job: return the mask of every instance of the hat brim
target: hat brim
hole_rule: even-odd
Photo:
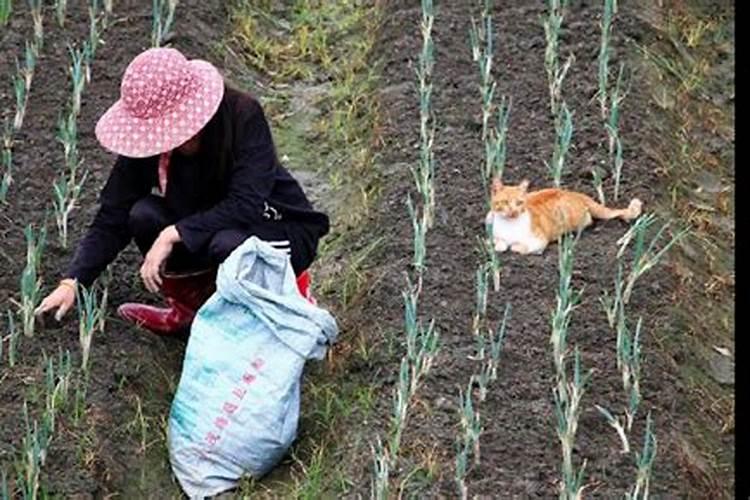
[[[205,126],[217,111],[224,94],[224,81],[218,70],[209,62],[195,59],[188,62],[199,81],[198,90],[162,116],[151,118],[139,118],[129,113],[121,99],[115,102],[99,119],[95,128],[95,135],[102,146],[113,153],[127,157],[140,158],[154,156],[171,150],[181,145],[191,138]]]

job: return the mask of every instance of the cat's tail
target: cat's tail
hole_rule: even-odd
[[[590,197],[586,196],[586,206],[593,218],[609,220],[607,219],[620,218],[626,221],[632,220],[636,218],[641,214],[643,203],[637,198],[632,199],[627,208],[619,209],[610,208],[598,203]]]

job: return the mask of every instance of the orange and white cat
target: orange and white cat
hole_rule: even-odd
[[[518,185],[503,185],[500,179],[496,178],[492,182],[491,199],[491,208],[486,217],[487,224],[492,224],[495,249],[499,252],[509,250],[522,254],[541,254],[550,242],[557,240],[562,234],[588,227],[595,219],[607,219],[618,218],[629,221],[639,216],[642,209],[642,202],[635,197],[625,209],[612,209],[600,204],[585,194],[553,188],[530,192],[527,191],[529,183],[526,179]]]

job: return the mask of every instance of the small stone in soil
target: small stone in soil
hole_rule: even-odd
[[[455,406],[452,402],[443,396],[440,396],[435,400],[434,405],[436,409],[445,410],[453,410]]]
[[[734,378],[735,380],[734,372],[735,370],[734,361],[727,357],[713,351],[710,356],[709,363],[710,374],[714,380],[721,384],[730,385],[734,385]]]

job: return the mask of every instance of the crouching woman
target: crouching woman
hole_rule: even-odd
[[[247,238],[255,236],[288,253],[300,285],[316,254],[319,239],[329,231],[329,217],[313,208],[298,183],[278,161],[270,129],[259,102],[250,95],[226,86],[218,70],[207,61],[186,59],[177,49],[153,48],[138,55],[126,68],[121,85],[120,98],[102,115],[96,126],[96,135],[102,147],[119,155],[100,196],[100,207],[57,288],[43,300],[36,312],[56,311],[58,321],[74,305],[76,284],[89,286],[133,239],[144,257],[139,273],[148,291],[162,293],[168,305],[164,309],[131,302],[117,308],[120,316],[162,336],[187,332],[197,309],[215,290],[216,267]]]

